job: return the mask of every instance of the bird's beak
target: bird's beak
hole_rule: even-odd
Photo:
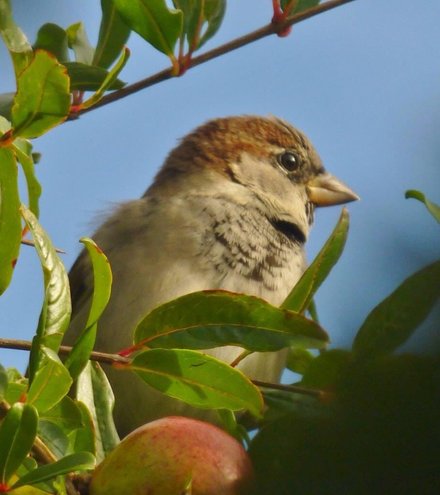
[[[361,199],[361,198],[345,185],[340,180],[328,173],[323,173],[312,179],[307,185],[307,193],[310,200],[313,203],[317,206],[328,206],[341,204]]]

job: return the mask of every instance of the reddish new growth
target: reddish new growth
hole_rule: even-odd
[[[280,4],[280,0],[272,0],[273,6],[273,16],[271,22],[275,25],[280,25],[284,24],[286,20],[296,5],[298,0],[291,0],[285,7],[283,11]],[[276,34],[280,37],[284,37],[288,36],[291,32],[293,26],[285,26],[280,29]]]

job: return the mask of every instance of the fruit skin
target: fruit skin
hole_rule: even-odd
[[[134,495],[183,495],[187,493],[193,495],[243,495],[251,493],[254,476],[253,468],[246,452],[240,443],[221,429],[211,424],[190,418],[180,417],[167,417],[143,425],[124,438],[121,442],[94,471],[90,487],[90,495],[119,495],[123,493]],[[191,486],[189,491],[184,490]]]

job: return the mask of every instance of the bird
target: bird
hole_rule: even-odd
[[[360,199],[349,187],[326,171],[318,154],[305,134],[280,118],[269,116],[240,115],[213,119],[203,124],[185,136],[169,154],[151,184],[142,197],[119,205],[96,231],[93,238],[109,259],[113,274],[113,284],[111,298],[100,320],[95,349],[104,352],[117,352],[131,345],[134,328],[141,318],[154,308],[180,296],[201,290],[218,289],[259,297],[276,306],[280,305],[306,269],[305,245],[314,219],[315,207],[337,205]],[[144,423],[164,416],[179,415],[205,418],[207,412],[198,410],[152,389],[133,374],[106,367],[106,371],[115,395],[114,420],[119,433],[123,436]],[[72,343],[85,325],[93,288],[92,269],[87,255],[83,250],[69,273],[72,298],[72,319],[65,343]],[[249,378],[277,383],[285,366],[286,350],[251,354],[237,365]],[[206,351],[229,364],[243,351],[239,348],[228,346]]]

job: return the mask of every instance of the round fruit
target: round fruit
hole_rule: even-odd
[[[179,417],[166,417],[144,425],[127,436],[96,469],[93,474],[90,489],[90,495],[119,495],[123,493],[133,495],[183,495],[187,493],[193,495],[244,495],[250,492],[254,476],[253,470],[249,457],[241,444],[228,434],[214,425],[194,419]]]

